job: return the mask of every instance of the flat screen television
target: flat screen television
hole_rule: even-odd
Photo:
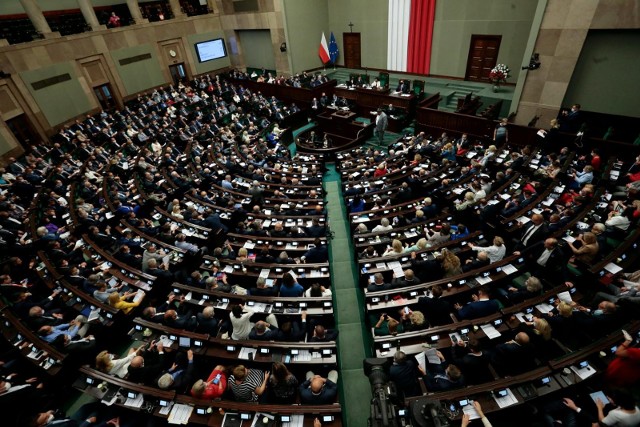
[[[225,57],[227,53],[224,40],[221,38],[195,43],[195,49],[198,56],[199,63],[205,62]]]

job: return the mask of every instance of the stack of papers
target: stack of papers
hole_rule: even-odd
[[[622,271],[622,268],[615,264],[611,262],[610,262],[603,268],[613,274],[617,274],[618,272]]]
[[[137,398],[127,398],[127,399],[124,403],[125,406],[136,408],[141,408],[141,407],[144,402],[144,397],[142,393],[138,393],[136,397]]]
[[[430,348],[424,351],[424,353],[427,361],[431,364],[440,364],[442,363],[440,358],[438,357],[436,348]]]
[[[493,279],[489,276],[487,277],[483,277],[479,276],[474,279],[479,283],[477,284],[483,285],[491,282],[492,280]]]
[[[502,267],[502,270],[505,274],[510,275],[519,271],[511,264],[507,264]]]
[[[302,414],[298,414],[296,415],[291,415],[291,421],[289,422],[284,422],[282,423],[282,427],[302,427],[304,424],[304,415]]]
[[[307,350],[299,350],[299,353],[293,357],[293,361],[295,362],[304,361],[310,361],[311,359],[311,352]]]
[[[583,380],[595,374],[596,370],[588,364],[587,366],[583,368],[579,368],[575,366],[571,366],[571,370]]]
[[[510,389],[507,389],[507,396],[501,397],[494,396],[494,399],[500,408],[504,408],[518,403],[518,400]]]
[[[253,354],[254,358],[257,351],[257,349],[253,348],[242,347],[239,354],[238,353],[238,358],[241,359],[248,360],[250,356],[249,355],[249,354]]]
[[[558,299],[563,302],[568,303],[570,304],[572,301],[571,295],[569,291],[565,291],[557,294]]]
[[[469,415],[470,420],[479,419],[480,417],[475,408],[472,404],[467,404],[462,408],[463,412],[463,414],[465,414]]]
[[[500,332],[496,330],[494,326],[490,324],[486,324],[481,326],[481,328],[485,334],[486,334],[489,339],[493,339],[501,336]]]
[[[184,424],[184,425],[188,424],[189,419],[193,411],[194,407],[189,405],[175,403],[172,408],[170,414],[168,418],[168,423],[171,424]]]
[[[546,314],[553,310],[554,307],[551,305],[547,303],[543,303],[536,305],[536,309],[542,313],[542,314]]]

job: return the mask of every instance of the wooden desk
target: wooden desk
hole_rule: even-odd
[[[336,87],[334,93],[339,97],[343,97],[346,99],[353,100],[363,112],[374,110],[384,105],[393,104],[394,107],[398,107],[404,109],[411,114],[416,102],[416,96],[413,94],[399,94],[385,90],[366,89],[364,88],[349,89],[345,87]]]

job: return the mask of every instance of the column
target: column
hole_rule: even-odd
[[[77,0],[81,11],[85,20],[90,27],[93,31],[101,29],[106,29],[106,25],[100,25],[92,5],[89,0]]]
[[[44,35],[51,34],[52,32],[40,8],[35,0],[19,0],[33,25],[38,32]]]
[[[148,22],[148,20],[144,19],[142,16],[139,5],[137,0],[127,0],[126,2],[131,14],[135,24],[138,24]]]
[[[182,10],[179,0],[169,0],[169,5],[171,9],[173,17],[177,19],[180,19],[185,17],[185,15]]]

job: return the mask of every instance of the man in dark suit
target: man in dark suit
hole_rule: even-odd
[[[420,278],[417,277],[411,269],[405,269],[404,272],[404,277],[395,277],[395,272],[391,283],[393,288],[398,288],[411,286],[420,284],[421,282]]]
[[[497,345],[494,350],[492,360],[492,366],[499,370],[499,373],[505,375],[516,375],[522,373],[535,367],[534,352],[530,345],[529,337],[525,332],[521,332],[516,335],[514,339]]]
[[[532,246],[536,243],[544,240],[548,234],[547,226],[544,221],[544,217],[540,214],[534,214],[531,218],[531,223],[525,227],[523,232],[515,244],[515,248],[518,252]]]
[[[249,340],[266,341],[270,341],[279,340],[280,334],[280,330],[275,326],[265,321],[257,321],[249,334]]]
[[[452,348],[452,363],[459,367],[463,374],[466,383],[471,385],[485,383],[494,379],[489,368],[489,356],[481,350],[479,341],[475,338],[471,338],[466,345],[464,341],[458,341]]]
[[[457,314],[458,320],[475,319],[491,315],[492,314],[497,313],[500,307],[497,300],[491,299],[488,288],[484,287],[479,288],[477,293],[472,296],[473,301],[463,306],[458,303],[453,307],[458,310]]]
[[[450,314],[452,311],[452,307],[450,303],[444,299],[441,298],[443,291],[439,285],[435,285],[431,289],[432,298],[425,296],[419,298],[418,301],[419,310],[424,314],[431,327],[453,323]]]
[[[561,272],[567,260],[563,251],[558,245],[557,239],[553,238],[548,238],[543,241],[538,242],[522,251],[527,265],[527,269],[531,272],[533,276],[550,279],[558,276]],[[517,250],[514,254],[518,254]]]
[[[128,369],[128,381],[136,383],[142,383],[146,385],[151,385],[155,380],[162,370],[164,359],[164,348],[162,342],[159,342],[153,346],[154,342],[152,342],[152,347],[145,351],[143,355],[134,357]]]
[[[409,93],[410,90],[409,83],[403,80],[400,80],[398,85],[396,89],[396,92],[400,92],[405,94]]]
[[[373,282],[368,285],[367,290],[369,292],[385,291],[394,288],[391,284],[385,282],[384,277],[381,273],[375,273],[373,278]]]
[[[195,371],[193,361],[193,352],[190,348],[187,353],[186,367],[184,361],[184,353],[177,353],[175,362],[172,367],[160,376],[157,382],[159,388],[165,390],[174,390],[179,393],[185,392],[187,388],[191,386],[194,381]]]
[[[445,391],[455,389],[464,386],[465,381],[461,371],[456,365],[448,363],[442,353],[436,350],[436,353],[442,362],[439,364],[428,363],[427,368],[427,373],[423,378],[425,384],[428,391],[431,392]]]
[[[418,381],[418,377],[425,374],[413,359],[407,357],[405,353],[401,351],[397,351],[394,356],[393,364],[390,368],[389,373],[390,380],[394,382],[400,396],[407,397],[420,396],[421,392]]]
[[[328,253],[327,246],[322,244],[321,240],[317,237],[314,241],[314,247],[310,248],[301,258],[302,261],[306,263],[323,263],[328,261]]]
[[[256,287],[248,289],[248,295],[257,296],[261,296],[272,297],[277,296],[278,292],[278,287],[274,285],[270,287],[266,286],[266,279],[263,277],[259,277],[256,283]]]

